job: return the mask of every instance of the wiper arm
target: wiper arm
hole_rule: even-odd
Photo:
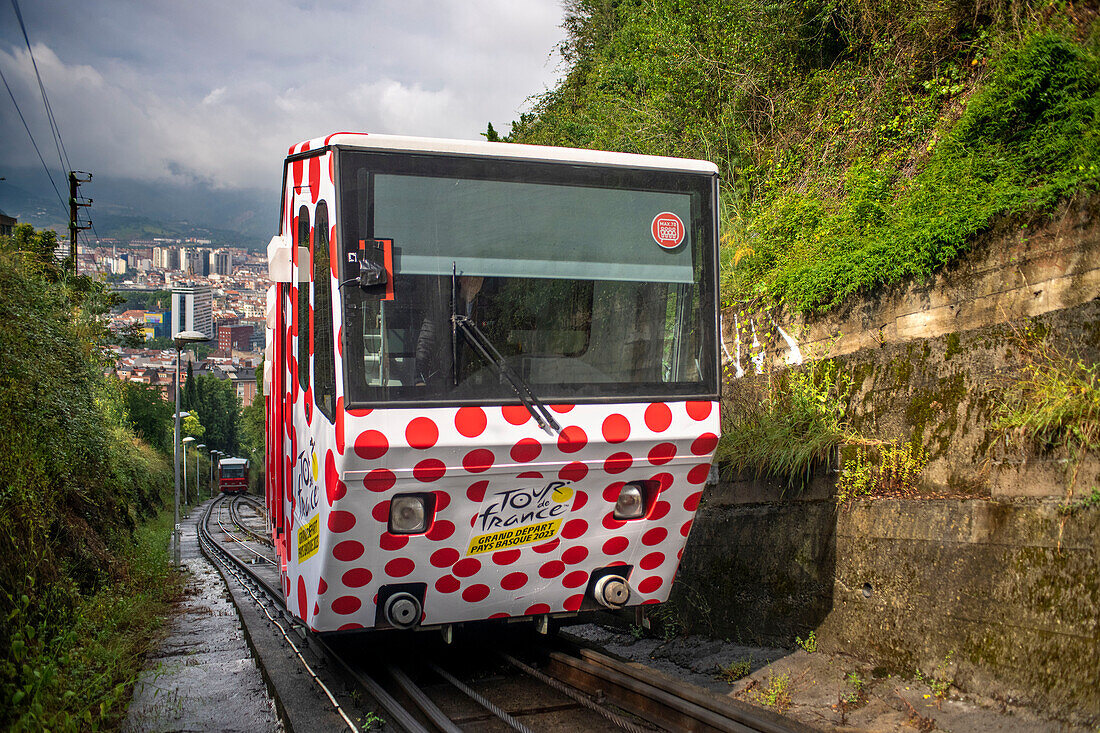
[[[499,376],[503,376],[510,384],[540,428],[552,435],[556,432],[561,434],[561,428],[545,405],[534,395],[529,386],[507,363],[488,338],[468,316],[455,314],[452,308],[452,333],[455,338],[459,330],[488,364],[493,367]]]

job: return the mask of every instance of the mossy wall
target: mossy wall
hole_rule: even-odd
[[[1072,464],[1065,453],[1025,451],[1007,445],[992,421],[1012,384],[1024,374],[1036,339],[1090,365],[1100,362],[1100,292],[1096,203],[1066,208],[1068,221],[1049,224],[1050,236],[1029,238],[1012,226],[989,238],[939,280],[940,290],[919,284],[850,304],[828,320],[790,324],[810,358],[815,345],[832,347],[839,368],[854,378],[847,413],[853,428],[864,437],[907,442],[922,447],[929,461],[914,493],[905,497],[860,499],[839,504],[832,496],[838,465],[820,465],[813,481],[799,493],[780,480],[741,475],[707,487],[672,596],[690,630],[722,638],[788,646],[814,628],[823,648],[851,653],[893,672],[944,672],[961,689],[1034,705],[1063,718],[1097,724],[1100,712],[1100,506],[1067,513],[1063,507],[1100,485],[1100,464],[1093,449],[1079,465],[1072,498],[1067,496]],[[726,380],[727,409],[764,394],[767,374]],[[781,368],[787,355],[781,344],[770,361]]]

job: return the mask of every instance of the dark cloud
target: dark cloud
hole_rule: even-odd
[[[415,0],[315,3],[287,0],[230,2],[29,2],[21,5],[39,66],[73,166],[121,177],[240,188],[277,186],[280,161],[291,143],[339,130],[360,130],[400,134],[475,138],[490,119],[500,131],[525,108],[526,99],[552,85],[559,70],[551,53],[562,36],[560,0],[485,0],[444,3]],[[58,167],[29,58],[11,8],[0,22],[0,64],[49,163]],[[0,99],[0,165],[37,165],[37,159],[5,92]]]

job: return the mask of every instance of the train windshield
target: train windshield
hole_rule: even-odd
[[[220,469],[220,474],[221,478],[244,478],[245,474],[245,468],[242,466],[222,466]]]
[[[476,340],[488,344],[540,399],[573,401],[717,395],[717,368],[715,304],[715,181],[710,175],[491,159],[340,151],[337,161],[343,282],[359,274],[360,249],[376,247],[389,269],[389,285],[362,289],[350,282],[342,288],[345,307],[345,372],[350,403],[515,401],[514,389]],[[482,337],[474,340],[454,327],[456,320],[474,327]]]

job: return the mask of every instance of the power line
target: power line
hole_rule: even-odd
[[[0,69],[0,80],[2,80],[10,96],[18,114],[26,130],[34,148],[42,164],[48,178],[59,201],[64,209],[66,205],[64,200],[60,193],[44,159],[37,145],[21,110],[8,83]]]
[[[12,4],[25,40],[26,45],[31,59],[51,130],[57,150],[62,169],[67,171],[71,169],[60,131],[52,111],[37,65],[17,0],[12,0]]]

